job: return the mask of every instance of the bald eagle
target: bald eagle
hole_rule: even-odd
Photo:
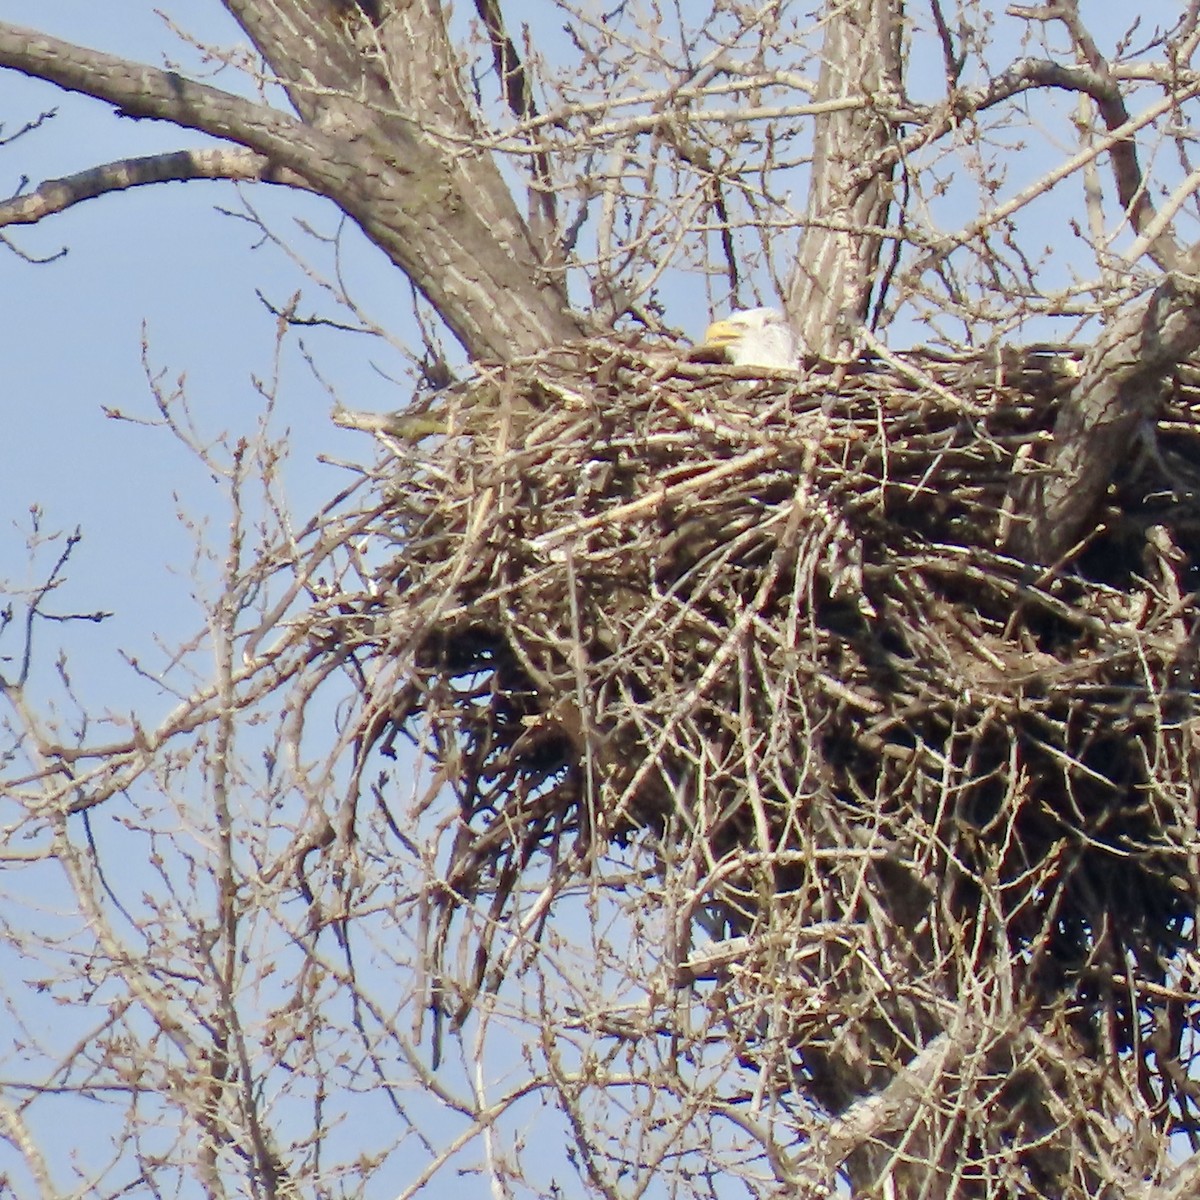
[[[734,312],[726,318],[708,326],[702,346],[706,349],[722,349],[732,365],[796,370],[799,365],[800,346],[798,336],[780,310],[769,306]]]

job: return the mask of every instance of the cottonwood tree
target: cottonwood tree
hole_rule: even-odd
[[[420,375],[400,416],[337,416],[379,439],[345,490],[309,518],[278,501],[276,444],[193,445],[228,494],[229,538],[197,638],[161,666],[166,715],[71,712],[70,671],[40,650],[66,596],[87,611],[68,541],[43,579],[4,609],[6,1054],[0,1121],[16,1194],[402,1195],[463,1185],[505,1195],[1186,1196],[1197,1184],[1195,619],[1197,255],[1189,247],[1198,6],[1094,28],[1072,0],[1031,7],[875,0],[687,6],[477,3],[470,14],[430,0],[225,0],[246,41],[202,51],[244,79],[225,88],[0,22],[0,66],[217,139],[219,147],[124,160],[20,189],[0,206],[7,248],[21,252],[21,229],[98,196],[164,181],[228,180],[316,192],[382,251],[475,365],[455,380],[434,332],[410,350]],[[805,346],[796,371],[727,370],[689,354],[673,331],[698,289],[712,308],[781,301]],[[27,899],[50,878],[73,910],[51,920]],[[9,172],[40,129],[6,128]],[[179,396],[157,392],[169,428],[188,439]],[[278,308],[281,345],[302,320],[295,304]]]

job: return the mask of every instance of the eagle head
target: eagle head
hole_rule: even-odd
[[[723,350],[728,361],[733,365],[796,370],[799,365],[800,346],[798,336],[781,311],[770,306],[735,312],[709,325],[701,348]]]

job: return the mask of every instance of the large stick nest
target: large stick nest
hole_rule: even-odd
[[[362,756],[419,724],[431,738],[461,809],[461,829],[445,881],[443,939],[456,906],[483,899],[496,919],[531,863],[582,872],[605,845],[650,834],[665,871],[688,864],[691,912],[727,937],[830,921],[862,926],[925,991],[891,1007],[887,1035],[865,1025],[874,1049],[853,1072],[834,1068],[833,1029],[818,1022],[792,1031],[816,1096],[835,1109],[884,1079],[936,1027],[930,995],[953,998],[982,963],[1003,961],[1027,1000],[1061,1005],[1082,1046],[1124,1051],[1151,1035],[1195,910],[1195,797],[1190,722],[1196,688],[1192,596],[1200,504],[1184,463],[1198,463],[1194,389],[1184,377],[1166,382],[1158,427],[1130,452],[1089,535],[1064,564],[1028,565],[1005,552],[1020,474],[1038,470],[1058,402],[1074,377],[1071,355],[1029,351],[995,360],[953,361],[929,355],[767,378],[602,343],[491,371],[377,430],[391,451],[376,471],[395,559],[338,640],[395,667],[363,716]],[[793,964],[797,979],[839,980],[847,998],[864,982],[854,953],[830,946]],[[495,985],[494,922],[475,926],[474,968],[442,1002],[464,1012],[478,986]],[[1152,1084],[1187,1110],[1181,1082]]]

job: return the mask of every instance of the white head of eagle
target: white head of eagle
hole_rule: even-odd
[[[723,349],[727,359],[732,365],[796,370],[799,366],[800,346],[798,336],[781,311],[771,306],[735,311],[729,316],[710,325],[706,331],[702,346],[706,348]]]

